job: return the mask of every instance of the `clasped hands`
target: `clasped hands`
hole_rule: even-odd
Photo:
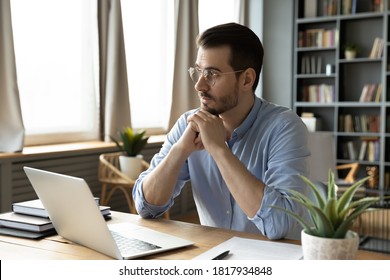
[[[204,110],[200,110],[187,118],[188,125],[183,135],[180,140],[185,148],[189,154],[196,150],[206,149],[210,153],[217,148],[225,146],[226,134],[226,130],[224,126],[223,121],[219,116],[216,116]]]

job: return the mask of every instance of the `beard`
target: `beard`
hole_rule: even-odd
[[[200,92],[199,95],[201,97],[205,97],[210,99],[214,101],[215,105],[215,107],[209,107],[208,105],[201,102],[200,108],[212,114],[217,116],[237,106],[238,102],[238,89],[237,84],[234,89],[230,94],[223,96],[219,98],[214,97],[208,93],[206,92]]]

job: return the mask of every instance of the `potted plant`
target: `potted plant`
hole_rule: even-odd
[[[354,43],[346,43],[344,46],[344,50],[345,58],[348,60],[354,59],[356,57],[358,50],[358,46]]]
[[[355,219],[361,214],[367,211],[368,207],[380,200],[380,197],[365,197],[355,201],[353,199],[354,195],[357,190],[369,177],[359,180],[345,191],[339,198],[337,195],[337,187],[334,180],[334,174],[329,170],[328,183],[328,192],[327,197],[321,193],[317,186],[304,176],[300,176],[310,187],[313,192],[314,200],[294,190],[290,190],[288,194],[293,200],[301,204],[309,212],[312,222],[311,224],[299,215],[289,210],[274,206],[270,206],[285,212],[295,218],[303,227],[301,238],[304,259],[354,259],[359,246],[359,237],[357,233],[350,230]]]
[[[145,136],[146,130],[135,131],[130,127],[125,127],[123,131],[119,132],[121,142],[112,137],[111,138],[116,144],[119,150],[123,152],[123,155],[119,156],[120,165],[121,171],[131,178],[136,179],[142,170],[142,163],[143,157],[140,153],[145,146],[149,138]]]

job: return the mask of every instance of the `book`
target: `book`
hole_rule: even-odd
[[[41,232],[54,229],[54,227],[50,219],[46,218],[27,215],[19,214],[12,212],[8,212],[0,214],[0,226],[36,232]]]
[[[348,141],[347,144],[349,159],[351,160],[355,160],[357,159],[356,155],[354,142],[350,141]]]
[[[35,200],[30,200],[21,202],[17,202],[12,204],[12,211],[16,213],[21,214],[36,216],[38,217],[49,218],[48,214],[44,207],[42,203],[39,199],[33,199]],[[99,198],[95,198],[95,202],[96,200],[97,205],[99,205]]]
[[[0,227],[9,228],[27,231],[36,232],[44,232],[50,230],[54,230],[54,227],[51,221],[48,217],[44,217],[36,216],[29,214],[29,215],[12,212],[0,213]],[[111,217],[110,206],[98,206],[105,220],[109,220]]]
[[[343,0],[342,3],[342,14],[346,15],[351,14],[352,10],[352,0]]]
[[[374,99],[375,102],[379,102],[381,101],[382,89],[383,91],[382,86],[381,82],[378,86],[375,97],[375,101]]]
[[[0,235],[12,236],[24,238],[35,239],[40,239],[49,236],[56,235],[57,233],[55,229],[39,232],[35,232],[24,230],[0,226]]]
[[[373,162],[376,160],[375,153],[376,155],[375,150],[375,143],[374,141],[370,141],[368,144],[368,149],[367,160],[371,162]]]
[[[362,141],[361,144],[359,154],[359,161],[363,161],[365,158],[367,147],[367,141]]]
[[[369,89],[369,84],[365,84],[363,87],[359,100],[361,102],[365,102],[367,99],[367,97]]]
[[[370,53],[369,58],[373,59],[377,58],[381,58],[383,53],[384,41],[382,38],[376,37],[374,40],[372,48]]]
[[[317,15],[317,0],[305,0],[304,7],[304,16],[305,18],[309,18],[316,17]]]

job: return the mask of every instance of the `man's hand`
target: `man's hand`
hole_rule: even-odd
[[[182,136],[176,144],[176,146],[180,148],[179,149],[185,153],[186,157],[187,157],[194,151],[204,149],[201,138],[200,139],[200,134],[197,127],[195,123],[189,122],[187,127],[185,131]]]
[[[206,111],[201,110],[192,115],[188,118],[188,122],[193,131],[196,131],[198,134],[196,141],[200,141],[206,150],[211,154],[214,148],[220,147],[225,145],[226,137],[226,130],[224,126],[223,121],[219,116],[212,115],[212,114]]]

